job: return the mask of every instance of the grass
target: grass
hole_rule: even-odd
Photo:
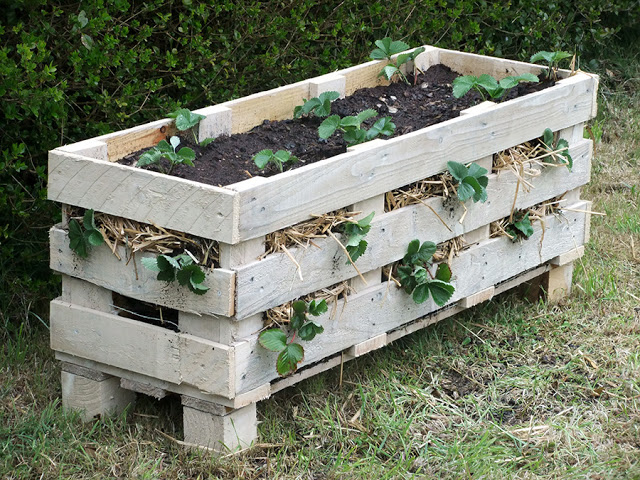
[[[290,388],[259,404],[261,445],[244,454],[218,459],[205,454],[186,451],[169,438],[182,438],[181,405],[176,397],[157,401],[144,397],[120,417],[83,424],[75,414],[62,411],[60,404],[59,368],[48,346],[48,333],[39,320],[31,316],[3,338],[0,365],[0,479],[107,478],[164,479],[208,478],[359,479],[431,478],[454,479],[640,479],[640,93],[640,58],[627,55],[605,63],[599,113],[594,123],[600,139],[593,165],[593,179],[582,195],[593,201],[593,209],[608,215],[592,217],[592,234],[583,259],[575,264],[573,294],[557,306],[527,302],[511,292],[345,365],[342,386],[337,371],[330,371]]]

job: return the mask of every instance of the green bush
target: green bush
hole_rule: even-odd
[[[91,0],[80,3],[37,0],[17,0],[0,10],[0,95],[2,99],[0,168],[0,319],[6,323],[20,305],[26,311],[50,295],[52,282],[47,263],[47,228],[58,218],[57,207],[46,201],[46,152],[52,148],[158,118],[179,107],[198,108],[338,69],[366,59],[375,39],[390,35],[414,46],[425,43],[493,55],[526,58],[539,49],[562,49],[588,55],[610,41],[619,28],[634,25],[640,18],[638,1],[620,0],[582,2],[526,0],[513,7],[510,2],[431,0],[311,1],[224,1],[214,2],[149,0],[142,2]]]

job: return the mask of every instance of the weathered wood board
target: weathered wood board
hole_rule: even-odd
[[[507,237],[494,238],[483,242],[463,252],[452,261],[453,283],[456,290],[449,303],[453,303],[487,289],[522,272],[535,267],[583,244],[584,240],[586,213],[570,211],[558,218],[550,216],[545,219],[544,241],[540,242],[543,232],[540,224],[535,224],[535,232],[528,241],[513,244]],[[337,318],[330,318],[330,312],[314,319],[326,329],[311,342],[304,342],[305,358],[301,366],[312,364],[322,359],[389,331],[438,309],[431,299],[418,305],[402,290],[386,283],[350,297],[344,306],[339,305]],[[248,344],[236,347],[235,363],[238,393],[253,389],[278,377],[275,368],[276,355],[259,346],[256,334]],[[579,202],[570,207],[576,210],[588,210],[590,202]]]
[[[51,348],[57,351],[136,372],[176,384],[187,384],[209,393],[233,398],[237,389],[231,367],[234,363],[234,348],[182,333],[175,333],[170,330],[53,299],[51,303],[50,329]]]
[[[69,247],[68,232],[54,226],[50,231],[50,266],[52,270],[84,280],[129,297],[182,311],[202,314],[232,316],[234,312],[235,294],[235,273],[231,270],[217,268],[207,273],[204,284],[211,289],[204,295],[195,295],[186,288],[179,286],[177,282],[171,283],[156,280],[157,273],[146,269],[140,262],[141,258],[155,256],[147,253],[137,254],[128,261],[125,247],[117,247],[122,260],[118,260],[106,245],[92,248],[90,255],[85,259],[79,258]]]
[[[367,236],[368,250],[357,262],[358,269],[363,273],[386,265],[403,257],[409,242],[421,232],[429,232],[428,240],[439,243],[475,230],[510,214],[518,184],[516,177],[507,171],[500,174],[489,175],[488,202],[475,204],[468,202],[468,212],[462,225],[458,222],[464,211],[459,202],[443,202],[441,198],[430,199],[425,202],[448,224],[447,229],[427,207],[419,203],[388,213],[376,212]],[[315,247],[297,247],[288,249],[299,265],[304,280],[299,279],[298,268],[285,253],[274,253],[261,260],[237,268],[237,293],[236,318],[243,318],[355,276],[353,267],[347,264],[341,249],[332,238],[314,239]],[[519,191],[515,207],[522,210],[588,183],[590,173],[591,140],[581,140],[570,149],[575,164],[572,173],[565,168],[545,168],[539,176],[532,179],[533,188],[527,192]]]

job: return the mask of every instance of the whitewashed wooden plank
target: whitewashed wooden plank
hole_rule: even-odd
[[[566,212],[562,218],[550,216],[545,219],[546,227],[542,244],[542,230],[539,224],[534,227],[535,231],[529,240],[521,243],[513,243],[506,237],[490,239],[463,252],[452,261],[453,283],[457,289],[448,304],[455,303],[462,299],[512,277],[523,271],[533,268],[571,249],[583,239],[586,213]],[[430,299],[420,305],[415,304],[409,295],[400,289],[383,284],[378,287],[350,297],[339,318],[332,318],[328,313],[314,320],[324,326],[325,331],[310,342],[303,342],[306,357],[300,366],[310,365],[320,360],[373,337],[393,330],[413,320],[439,309]],[[236,352],[237,393],[249,390],[278,378],[275,369],[276,354],[258,346],[257,335],[250,339],[250,347]],[[584,206],[584,202],[573,205],[578,210]]]
[[[384,347],[387,343],[387,333],[383,333],[374,337],[354,345],[347,350],[346,354],[350,356],[355,358],[363,355],[377,349]]]
[[[310,80],[310,84],[309,97],[317,97],[322,93],[329,91],[335,91],[340,93],[340,98],[344,98],[346,89],[346,79],[344,76],[333,73],[332,73]]]
[[[473,75],[478,76],[483,74],[487,74],[492,76],[499,80],[507,76],[518,75],[525,73],[532,73],[537,75],[546,70],[545,66],[506,59],[444,49],[439,49],[439,61],[461,75]],[[565,76],[571,73],[565,70],[559,70],[560,76]]]
[[[235,394],[234,378],[230,374],[230,365],[233,361],[233,352],[230,347],[186,334],[176,333],[166,329],[71,304],[54,299],[51,303],[51,348],[57,351],[111,365],[177,384],[187,384],[209,393],[229,397]]]
[[[568,252],[566,252],[551,260],[550,262],[552,265],[561,266],[567,264],[576,260],[580,258],[584,255],[585,251],[584,245],[581,245],[576,248]]]
[[[476,204],[468,202],[468,212],[462,225],[459,221],[464,209],[456,202],[443,204],[441,198],[433,198],[426,201],[447,224],[450,230],[442,224],[428,208],[421,204],[414,205],[385,214],[375,214],[367,240],[369,244],[366,252],[357,262],[358,269],[364,273],[386,265],[403,257],[410,241],[428,233],[428,240],[439,243],[475,230],[510,214],[518,178],[507,172],[490,176],[488,188],[488,202]],[[259,261],[237,268],[237,292],[236,317],[241,318],[260,312],[324,287],[353,277],[355,272],[352,266],[346,264],[346,259],[340,248],[332,238],[314,240],[320,248],[310,247],[289,249],[300,266],[305,280],[299,281],[296,265],[283,253],[272,254]],[[562,168],[548,168],[532,181],[534,187],[528,192],[519,191],[516,208],[527,208],[588,182],[590,174],[591,141],[583,140],[570,149],[576,164],[572,172]]]
[[[207,117],[198,123],[198,141],[201,142],[207,138],[216,138],[225,135],[231,135],[232,125],[232,109],[216,105],[193,111],[196,113]]]
[[[459,301],[459,305],[464,308],[469,308],[474,306],[485,301],[489,300],[494,297],[495,291],[495,286],[491,286],[487,288],[469,296],[464,298]]]
[[[234,191],[173,177],[142,169],[100,161],[54,149],[49,154],[48,198],[52,200],[160,226],[228,243],[236,243],[234,205]]]
[[[94,139],[84,140],[70,145],[66,145],[58,148],[59,150],[92,158],[99,160],[108,161],[108,147],[106,142],[101,141]]]
[[[445,170],[447,161],[453,158],[465,163],[482,158],[504,149],[538,137],[547,128],[558,130],[587,120],[591,114],[595,80],[585,75],[575,75],[548,89],[497,105],[491,110],[476,114],[465,115],[430,127],[382,142],[362,144],[352,151],[291,171],[267,179],[251,188],[239,192],[239,238],[244,240],[274,231],[307,219],[311,213],[325,213],[436,174]],[[243,183],[228,186],[236,191]]]
[[[235,299],[235,274],[232,270],[218,269],[207,271],[204,285],[211,289],[204,295],[195,295],[186,288],[174,283],[170,284],[156,279],[157,274],[141,265],[141,258],[155,256],[147,253],[138,254],[127,263],[126,249],[119,246],[118,251],[123,260],[118,260],[106,245],[92,248],[91,253],[86,259],[79,258],[69,247],[68,233],[54,226],[50,231],[50,267],[55,271],[81,279],[132,298],[187,312],[202,313],[212,315],[233,315]]]
[[[258,93],[220,104],[220,106],[232,109],[232,134],[245,132],[267,120],[280,120],[292,118],[294,107],[303,103],[303,99],[309,99],[309,80],[300,82]]]

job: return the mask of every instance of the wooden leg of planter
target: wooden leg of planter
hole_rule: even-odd
[[[93,284],[89,282],[62,274],[62,300],[66,302],[106,313],[112,312],[113,297],[111,291],[102,287]]]
[[[357,203],[349,207],[349,211],[358,211],[363,212],[355,217],[359,219],[366,217],[373,211],[377,215],[384,213],[384,203],[385,195],[382,194]],[[368,272],[362,273],[366,283],[358,276],[354,277],[350,282],[351,286],[358,292],[382,282],[382,272],[381,267]],[[366,251],[364,255],[368,255]]]
[[[574,263],[573,262],[560,266],[556,266],[549,271],[543,281],[543,288],[545,289],[548,303],[557,303],[570,294],[571,288]]]
[[[63,408],[80,411],[82,420],[86,422],[90,421],[96,417],[118,414],[135,401],[135,394],[120,387],[120,379],[97,371],[67,363],[63,363],[61,376]]]
[[[184,438],[186,443],[196,446],[208,448],[221,453],[240,450],[250,447],[257,439],[257,427],[256,404],[252,403],[238,410],[182,395]]]

